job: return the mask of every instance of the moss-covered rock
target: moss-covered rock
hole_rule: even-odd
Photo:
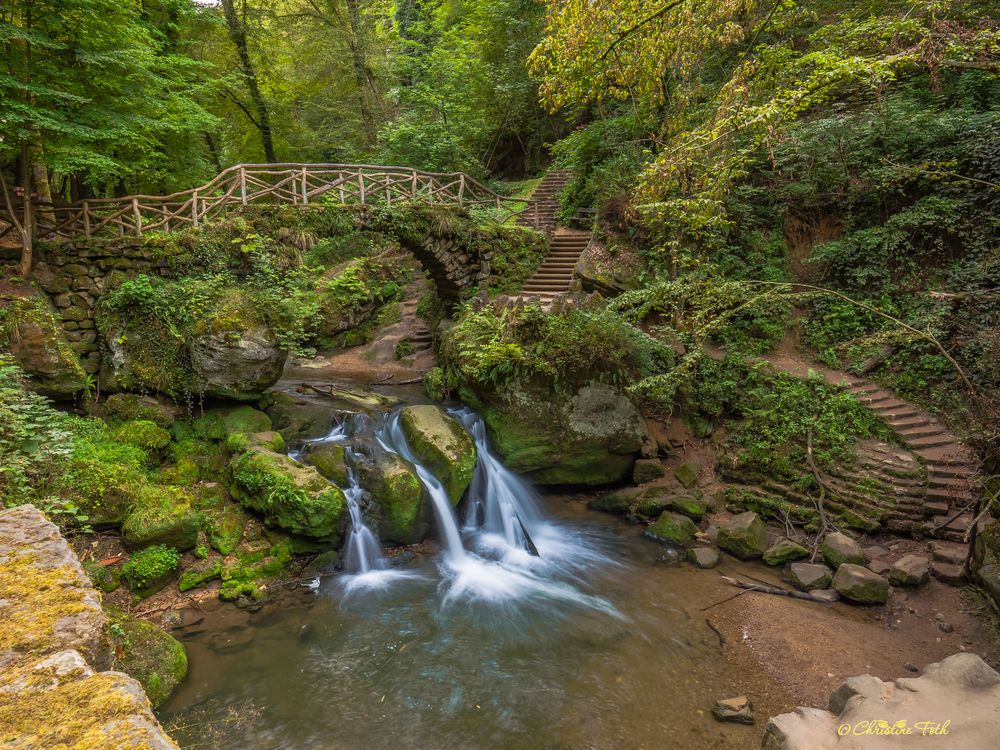
[[[142,597],[149,596],[165,586],[174,577],[179,566],[181,555],[176,549],[162,545],[156,545],[137,551],[121,567],[122,579],[131,591]]]
[[[159,468],[158,475],[160,483],[189,486],[201,481],[215,482],[225,473],[227,462],[224,446],[217,442],[196,438],[187,426],[181,427],[178,422],[174,429],[175,439],[168,447],[167,453],[169,465]]]
[[[179,550],[186,550],[195,547],[199,526],[199,519],[192,505],[192,496],[185,490],[176,486],[146,485],[139,490],[122,526],[122,537],[130,547],[143,547],[156,544],[164,544]]]
[[[625,515],[629,510],[636,497],[636,493],[630,493],[626,491],[617,491],[603,494],[588,500],[587,504],[588,508],[608,513],[620,515]]]
[[[151,397],[128,393],[117,393],[109,396],[103,404],[104,417],[110,422],[116,424],[137,420],[150,421],[165,429],[169,428],[175,421],[173,409],[163,402]]]
[[[636,407],[620,390],[596,381],[574,388],[556,389],[513,382],[494,392],[462,386],[460,393],[463,400],[478,411],[486,422],[493,444],[509,468],[525,475],[539,485],[607,485],[629,479],[645,435],[644,425]]]
[[[757,557],[761,557],[768,548],[766,528],[763,522],[756,513],[749,511],[735,516],[724,523],[719,527],[718,544],[720,548],[741,559],[751,559]]]
[[[672,544],[676,546],[686,548],[692,546],[698,528],[690,518],[676,513],[663,512],[657,521],[646,529],[646,534],[654,539]]]
[[[782,539],[763,553],[763,561],[769,565],[783,565],[786,563],[802,559],[808,556],[809,552],[805,547],[790,539]]]
[[[121,577],[118,567],[109,565],[102,565],[98,563],[88,563],[84,565],[84,569],[95,587],[105,593],[109,593],[119,588],[121,584]]]
[[[674,496],[670,498],[670,507],[677,512],[687,516],[696,521],[700,521],[704,516],[707,511],[707,506],[704,501],[689,495]]]
[[[158,462],[164,450],[171,443],[171,435],[167,430],[150,420],[130,420],[119,425],[113,432],[114,439],[122,443],[139,448],[144,452],[151,463]]]
[[[284,539],[273,545],[262,539],[255,542],[243,542],[235,552],[235,561],[224,564],[221,575],[220,599],[231,601],[243,597],[262,599],[266,597],[268,588],[267,584],[283,573],[292,559],[292,546],[290,540]]]
[[[864,557],[862,549],[858,542],[842,533],[835,532],[826,535],[820,547],[820,551],[826,563],[835,570],[845,563],[864,565]]]
[[[837,570],[832,582],[832,587],[842,596],[854,602],[866,604],[883,603],[889,598],[889,582],[883,577],[858,564],[844,563]]]
[[[473,478],[477,459],[477,452],[473,440],[461,425],[438,407],[429,405],[405,407],[401,412],[400,423],[409,445],[414,454],[443,484],[453,505],[457,505]]]
[[[259,407],[266,412],[272,422],[274,429],[280,432],[286,441],[293,444],[305,439],[321,437],[329,431],[331,426],[331,411],[328,405],[301,398],[297,398],[282,392],[273,392],[266,395],[259,403]]]
[[[58,322],[57,314],[48,298],[40,292],[30,287],[0,290],[0,347],[8,350],[22,370],[31,377],[34,390],[55,399],[71,398],[83,390],[87,382],[87,375]]]
[[[345,487],[349,481],[347,464],[345,458],[345,446],[340,444],[320,443],[312,446],[306,457],[306,463],[316,468],[319,473],[327,479],[341,487]]]
[[[241,433],[245,434],[271,431],[273,427],[269,417],[265,413],[250,406],[240,406],[208,409],[204,414],[193,421],[191,427],[196,437],[209,440],[225,440],[229,436],[235,433]]]
[[[202,526],[207,534],[211,546],[224,555],[231,554],[240,542],[249,519],[241,507],[230,499],[223,485],[216,483],[203,483],[195,488],[195,506],[202,519]]]
[[[288,457],[263,448],[252,448],[234,457],[231,463],[233,482],[230,493],[241,505],[260,514],[268,524],[293,534],[319,539],[337,540],[345,522],[346,500],[342,491],[322,477],[315,468],[301,465]]]
[[[180,575],[178,582],[178,591],[183,592],[202,586],[211,581],[222,577],[223,565],[221,558],[216,557],[197,561],[183,570]]]
[[[240,330],[208,331],[196,334],[190,344],[190,362],[194,376],[206,395],[242,401],[256,401],[273,385],[280,379],[288,352],[281,350],[273,331],[265,325],[243,325]]]
[[[188,658],[183,644],[155,625],[127,614],[116,608],[109,607],[105,609],[110,621],[110,631],[115,649],[113,668],[134,678],[142,685],[154,709],[165,702],[188,673]]]
[[[385,540],[402,544],[409,544],[422,541],[430,527],[423,486],[411,465],[396,454],[387,454],[379,461],[370,492],[380,511],[380,536]]]
[[[697,482],[701,467],[697,463],[688,461],[681,464],[674,470],[675,477],[684,487],[689,489],[693,487]]]

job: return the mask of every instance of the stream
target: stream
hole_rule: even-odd
[[[382,447],[413,462],[435,509],[440,549],[401,566],[389,566],[361,512],[354,478],[345,490],[351,513],[343,574],[326,578],[312,591],[289,592],[255,613],[221,606],[183,635],[191,663],[188,678],[159,713],[182,748],[225,750],[325,750],[345,748],[757,748],[762,728],[718,723],[709,714],[715,699],[734,696],[767,678],[722,658],[718,636],[707,626],[702,608],[732,595],[715,572],[670,564],[664,549],[642,537],[639,528],[587,509],[580,498],[538,495],[490,451],[482,420],[468,409],[452,410],[477,442],[479,463],[459,520],[436,477],[415,460],[398,425],[398,414],[382,415],[375,433]],[[339,425],[321,441],[345,441],[349,432]]]

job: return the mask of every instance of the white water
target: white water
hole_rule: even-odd
[[[385,586],[392,578],[408,577],[404,572],[389,569],[377,536],[365,522],[361,506],[361,501],[364,491],[357,479],[354,471],[348,462],[348,485],[341,488],[345,496],[350,517],[349,535],[345,547],[345,558],[344,565],[347,575],[340,579],[347,591],[359,588],[377,588]],[[302,449],[290,452],[290,457],[300,461],[305,451],[305,446],[321,444],[347,444],[349,440],[345,423],[337,425],[324,437],[307,441]]]
[[[442,564],[442,604],[463,598],[500,603],[539,600],[557,600],[621,617],[617,610],[604,599],[582,592],[573,584],[586,569],[594,567],[605,569],[616,565],[593,546],[583,532],[560,527],[542,517],[534,491],[527,483],[505,467],[489,446],[484,421],[468,408],[450,411],[469,431],[477,447],[477,467],[468,494],[469,506],[464,527],[461,531],[448,495],[439,479],[422,464],[409,447],[401,427],[399,413],[388,415],[377,426],[376,435],[383,448],[399,455],[412,464],[430,496],[445,549]]]

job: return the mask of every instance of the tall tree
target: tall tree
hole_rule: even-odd
[[[248,43],[246,26],[247,8],[245,0],[242,5],[241,13],[237,11],[234,0],[221,0],[229,35],[236,50],[238,63],[251,103],[252,110],[241,103],[237,103],[259,132],[266,160],[274,163],[276,159],[269,109],[261,91],[257,71],[251,57]]]

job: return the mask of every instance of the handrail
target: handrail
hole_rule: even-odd
[[[45,204],[41,211],[54,219],[54,225],[41,228],[44,235],[74,239],[110,233],[122,236],[128,234],[139,236],[152,230],[167,231],[187,225],[194,226],[234,205],[265,201],[303,205],[334,191],[342,204],[391,203],[395,200],[413,200],[442,205],[474,206],[491,205],[497,209],[508,208],[507,218],[530,211],[528,223],[536,228],[540,226],[538,203],[535,199],[503,196],[463,172],[437,173],[406,167],[360,164],[314,163],[277,163],[273,164],[239,164],[225,169],[202,186],[166,195],[135,195],[118,198],[95,198],[59,205]],[[15,223],[5,209],[0,207],[0,222]]]

